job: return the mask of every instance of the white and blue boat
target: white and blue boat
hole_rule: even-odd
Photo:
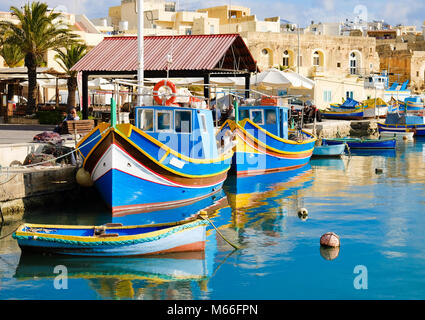
[[[179,252],[201,251],[205,250],[207,220],[200,220],[185,221],[163,224],[127,226],[108,224],[100,226],[49,225],[39,224],[22,224],[13,235],[22,251],[34,251],[65,255],[90,256],[130,256],[149,255]]]
[[[327,144],[325,140],[320,146],[315,146],[314,150],[313,151],[313,157],[339,157],[345,153],[346,145],[344,142],[342,142],[338,144]]]
[[[425,117],[422,115],[416,115],[409,113],[400,113],[396,112],[394,113],[388,113],[386,119],[384,123],[380,122],[377,123],[378,127],[379,133],[389,132],[394,133],[398,133],[413,132],[415,136],[425,136]]]
[[[324,143],[331,145],[335,145],[346,144],[351,149],[396,149],[396,139],[394,138],[370,139],[356,138],[344,137],[346,138],[337,138],[323,139]]]
[[[88,173],[106,203],[111,209],[113,215],[125,211],[139,212],[146,209],[163,208],[192,203],[217,192],[222,187],[230,167],[233,153],[232,148],[217,145],[213,124],[212,111],[208,109],[184,107],[177,105],[153,105],[135,107],[135,126],[129,123],[115,124],[101,123],[96,127],[78,143],[77,148],[83,159],[83,167]]]
[[[231,173],[239,176],[263,174],[272,172],[290,170],[301,167],[309,162],[313,152],[315,141],[317,140],[315,136],[305,131],[297,131],[291,132],[288,128],[288,108],[276,105],[259,105],[253,106],[242,106],[238,107],[238,117],[236,121],[228,120],[223,124],[217,137],[219,138],[226,134],[226,132],[231,131],[236,140],[235,152],[233,156]]]

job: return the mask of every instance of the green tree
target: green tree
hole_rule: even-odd
[[[7,66],[11,68],[23,66],[24,62],[24,55],[20,48],[20,47],[17,46],[12,44],[5,43],[0,46],[0,56],[2,56]]]
[[[70,30],[60,19],[61,13],[55,12],[49,10],[47,4],[38,2],[24,4],[23,10],[13,6],[10,8],[11,14],[19,21],[18,25],[8,21],[0,21],[0,32],[4,34],[6,43],[18,46],[24,54],[24,59],[28,72],[28,94],[27,113],[32,113],[35,111],[37,90],[37,66],[39,66],[44,56],[48,51],[64,47],[76,36],[71,34]]]
[[[76,107],[76,102],[75,98],[77,87],[77,71],[72,71],[70,70],[87,52],[87,45],[80,43],[72,43],[63,50],[56,50],[57,54],[55,55],[55,59],[68,75],[67,83],[68,91],[68,102],[67,100],[68,107]]]

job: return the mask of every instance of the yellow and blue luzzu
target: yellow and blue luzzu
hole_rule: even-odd
[[[84,160],[83,165],[84,169],[89,172],[94,184],[114,214],[125,211],[141,211],[148,208],[163,208],[177,204],[182,205],[196,201],[217,192],[222,186],[230,166],[233,153],[232,148],[225,147],[219,148],[216,141],[211,110],[205,109],[184,108],[179,106],[144,106],[135,108],[135,124],[119,124],[112,126],[102,123],[89,133],[77,146]]]
[[[279,106],[241,106],[238,111],[238,115],[241,120],[237,123],[231,120],[227,120],[222,126],[218,138],[224,135],[229,131],[234,133],[236,141],[235,151],[232,161],[232,173],[239,175],[253,175],[293,169],[304,165],[309,162],[315,145],[316,137],[304,131],[296,132],[290,132],[288,129],[288,108]]]

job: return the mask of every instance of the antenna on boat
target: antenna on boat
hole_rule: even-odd
[[[143,46],[144,38],[143,34],[144,26],[144,0],[137,0],[137,7],[136,7],[138,18],[138,38],[137,36],[138,42],[138,66],[137,81],[138,79],[137,88],[137,103],[140,107],[142,104],[142,100],[144,80],[144,44]]]

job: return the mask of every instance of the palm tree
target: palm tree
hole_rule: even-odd
[[[11,68],[22,66],[24,63],[24,55],[19,47],[15,45],[6,43],[0,46],[0,56],[2,56],[7,66]]]
[[[0,30],[6,37],[5,42],[19,47],[25,55],[24,59],[28,72],[28,94],[27,113],[32,113],[35,111],[37,91],[37,68],[47,51],[66,46],[75,35],[71,34],[69,29],[59,19],[61,14],[53,11],[49,11],[47,4],[38,2],[26,3],[22,11],[14,6],[10,7],[11,14],[20,21],[16,25],[11,22],[5,21],[0,22]]]
[[[65,51],[61,50],[56,50],[57,54],[55,55],[55,59],[58,63],[65,71],[69,77],[67,80],[68,94],[68,102],[67,100],[68,107],[75,107],[76,103],[75,96],[77,88],[77,71],[72,71],[70,70],[87,52],[87,45],[80,43],[73,43],[65,48]]]

